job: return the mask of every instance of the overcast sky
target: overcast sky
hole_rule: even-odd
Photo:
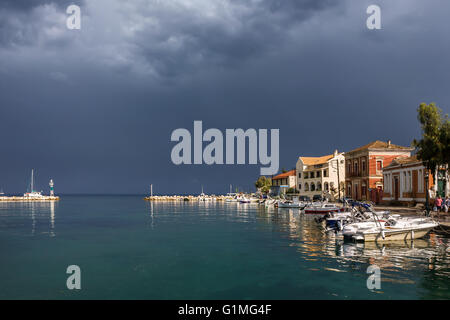
[[[436,102],[445,112],[449,113],[450,1],[397,0],[393,1],[327,0],[91,0],[80,1],[22,0],[1,0],[0,5],[0,187],[7,193],[20,193],[26,190],[31,168],[35,168],[38,189],[48,192],[48,179],[54,178],[56,193],[147,193],[152,182],[156,193],[199,193],[203,184],[206,193],[226,193],[231,185],[250,190],[259,173],[260,165],[177,166],[171,163],[170,152],[175,143],[169,141],[171,132],[178,128],[193,129],[193,120],[202,120],[204,129],[249,128],[280,128],[280,168],[293,169],[298,156],[319,156],[332,153],[335,149],[348,151],[374,140],[392,140],[394,144],[407,145],[420,135],[415,109],[422,102]],[[81,6],[81,30],[69,30],[66,26],[66,8],[72,2]],[[371,3],[381,6],[381,30],[368,30],[366,9]]]

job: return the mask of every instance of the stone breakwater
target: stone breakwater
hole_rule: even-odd
[[[32,197],[14,196],[3,196],[1,197],[0,198],[0,202],[27,202],[52,201],[58,201],[60,198],[57,196],[49,196],[35,197],[37,198]]]
[[[144,198],[144,200],[149,201],[209,201],[207,200],[214,201],[222,201],[226,199],[226,196],[216,196],[212,195],[196,196],[191,195],[183,196],[177,195],[173,195],[171,196],[149,196]]]

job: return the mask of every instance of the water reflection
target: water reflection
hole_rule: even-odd
[[[51,238],[56,236],[55,222],[56,220],[56,211],[58,205],[56,201],[32,201],[28,202],[0,202],[0,229],[4,229],[29,232],[33,236],[40,234],[48,234]]]
[[[318,265],[311,269],[315,271],[324,270],[344,272],[358,272],[363,274],[369,264],[374,264],[380,267],[382,271],[382,281],[386,283],[417,284],[424,288],[432,287],[434,291],[431,295],[427,290],[424,297],[450,297],[450,271],[449,267],[450,261],[450,238],[431,232],[426,238],[412,241],[403,241],[383,243],[370,242],[362,243],[345,242],[338,238],[334,234],[325,232],[323,226],[318,224],[313,218],[301,214],[295,209],[271,209],[260,207],[257,211],[258,222],[272,225],[272,229],[289,242],[289,246],[296,248],[299,254],[304,260],[313,262],[318,261]],[[330,267],[333,260],[335,266]],[[433,287],[430,283],[434,283]]]

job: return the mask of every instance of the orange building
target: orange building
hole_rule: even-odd
[[[278,194],[281,192],[285,192],[287,189],[296,187],[296,170],[294,169],[277,175],[272,178],[272,183],[271,192],[274,194]]]
[[[400,146],[392,144],[390,140],[386,142],[377,140],[366,145],[346,153],[345,158],[346,168],[345,172],[346,196],[355,200],[370,200],[378,203],[381,199],[383,186],[383,168],[389,165],[395,159],[401,157],[410,157],[414,148]]]

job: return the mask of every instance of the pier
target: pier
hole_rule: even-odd
[[[144,198],[144,200],[149,201],[200,201],[204,200],[219,201],[223,201],[228,197],[221,195],[222,196],[208,195],[201,195],[197,196],[191,195],[184,196],[180,195],[163,195],[159,196],[148,196]]]
[[[52,201],[57,201],[60,199],[59,196],[45,196],[37,197],[17,196],[3,196],[1,197],[0,198],[0,202],[33,202]]]

